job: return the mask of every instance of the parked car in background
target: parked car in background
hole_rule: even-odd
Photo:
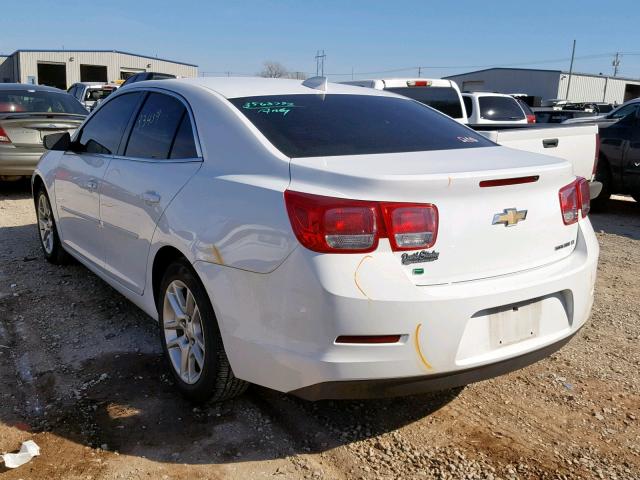
[[[87,112],[77,100],[63,91],[51,87],[22,84],[0,83],[0,179],[13,179],[32,174],[44,150],[42,140],[45,135],[57,132],[73,133],[86,117]]]
[[[133,75],[126,79],[126,80],[121,86],[129,85],[140,81],[151,80],[176,79],[176,75],[154,72],[141,72]]]
[[[545,107],[535,107],[532,109],[536,119],[536,123],[562,123],[569,119],[587,117],[593,117],[591,113],[580,110],[561,110]]]
[[[72,85],[66,92],[75,97],[88,111],[90,111],[118,88],[118,85],[99,82],[80,82]]]
[[[462,99],[459,88],[455,82],[450,80],[418,78],[387,78],[339,82],[343,84],[365,87],[388,91],[408,97],[433,108],[463,123],[467,123],[467,117],[462,106]]]
[[[631,195],[636,201],[640,203],[640,101],[635,101],[618,110],[618,115],[623,112],[627,114],[613,123],[600,124],[600,139],[601,143],[599,160],[596,177],[603,185],[602,193],[595,203],[596,208],[603,208],[612,193]]]
[[[615,108],[607,114],[603,115],[587,116],[568,120],[563,123],[589,123],[596,122],[602,125],[614,123],[623,118],[636,111],[636,110],[640,104],[640,97],[629,101]]]
[[[175,385],[192,400],[223,399],[242,393],[248,381],[310,399],[401,395],[462,385],[520,368],[556,351],[584,325],[591,311],[599,247],[589,220],[588,182],[575,176],[565,160],[501,147],[432,108],[387,91],[327,83],[326,77],[303,81],[250,78],[205,78],[139,82],[112,94],[72,137],[67,133],[45,137],[48,149],[32,179],[43,256],[55,263],[73,256],[158,321],[159,336]]]
[[[611,104],[603,102],[580,102],[576,103],[568,103],[563,105],[562,108],[564,110],[581,110],[592,113],[599,114],[605,114],[610,112],[613,110],[614,106]]]
[[[521,124],[525,124],[529,123],[525,112],[521,106],[520,102],[510,95],[486,92],[463,92],[462,95],[469,125],[498,124],[504,125]]]

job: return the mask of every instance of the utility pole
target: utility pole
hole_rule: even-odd
[[[351,79],[354,80],[354,68],[352,67],[351,71],[352,69],[351,75]]]
[[[572,53],[569,72],[567,87],[567,89],[565,97],[566,100],[569,100],[569,92],[572,76],[573,67],[575,55],[576,40],[574,38],[573,44]]]
[[[614,55],[614,60],[612,61],[612,65],[614,69],[613,74],[614,77],[618,76],[617,75],[620,64],[620,56],[621,56],[619,52],[616,52],[615,57]]]
[[[316,76],[324,76],[324,63],[326,56],[325,51],[323,50],[318,50],[316,56],[315,55],[316,61]]]
[[[418,70],[418,78],[422,77],[421,76],[421,68],[419,65]]]

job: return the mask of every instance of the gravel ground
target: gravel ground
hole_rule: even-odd
[[[40,446],[43,454],[17,470],[0,471],[1,479],[93,479],[342,478],[498,479],[577,478],[640,479],[640,274],[640,205],[623,197],[612,201],[608,213],[591,215],[602,248],[596,298],[591,321],[566,347],[546,360],[508,375],[455,390],[392,400],[307,402],[255,386],[236,401],[196,408],[176,395],[162,365],[154,322],[78,263],[58,268],[43,261],[38,242],[33,207],[26,184],[0,185],[0,443],[0,452],[16,451],[22,441],[33,438]]]

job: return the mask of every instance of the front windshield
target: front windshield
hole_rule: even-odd
[[[62,92],[31,90],[26,89],[24,90],[0,90],[0,113],[67,113],[72,114],[87,115],[87,111],[82,106],[75,98],[67,93]]]

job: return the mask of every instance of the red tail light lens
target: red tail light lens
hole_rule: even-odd
[[[438,213],[436,207],[432,205],[416,204],[405,204],[383,203],[382,210],[384,215],[386,227],[391,245],[393,250],[405,250],[422,249],[431,247],[435,242],[437,234],[438,220]]]
[[[375,203],[314,195],[290,191],[285,191],[285,200],[288,213],[294,233],[302,245],[311,250],[318,252],[334,252],[339,251],[355,253],[362,252],[369,252],[375,249],[378,243],[377,226],[377,207]]]
[[[528,114],[527,116],[526,114],[527,122],[527,123],[531,124],[536,123],[536,119],[535,115],[532,115]]]
[[[438,209],[432,204],[384,203],[335,198],[290,191],[284,191],[285,203],[294,233],[302,245],[313,251],[324,253],[366,253],[376,249],[380,238],[389,238],[392,250],[412,250],[432,247],[436,240],[438,225]]]
[[[565,225],[570,225],[578,221],[578,193],[575,181],[570,184],[560,189],[559,193],[560,203],[563,221]]]
[[[581,212],[583,218],[587,216],[590,210],[590,192],[589,183],[586,179],[579,177],[577,181],[577,188],[579,196],[579,200]]]
[[[10,144],[11,142],[10,138],[8,136],[2,127],[0,125],[0,144]]]
[[[579,218],[578,210],[581,210],[583,219],[590,211],[590,193],[588,181],[582,177],[578,177],[574,182],[560,189],[559,194],[561,210],[564,224],[569,225],[577,222]]]

